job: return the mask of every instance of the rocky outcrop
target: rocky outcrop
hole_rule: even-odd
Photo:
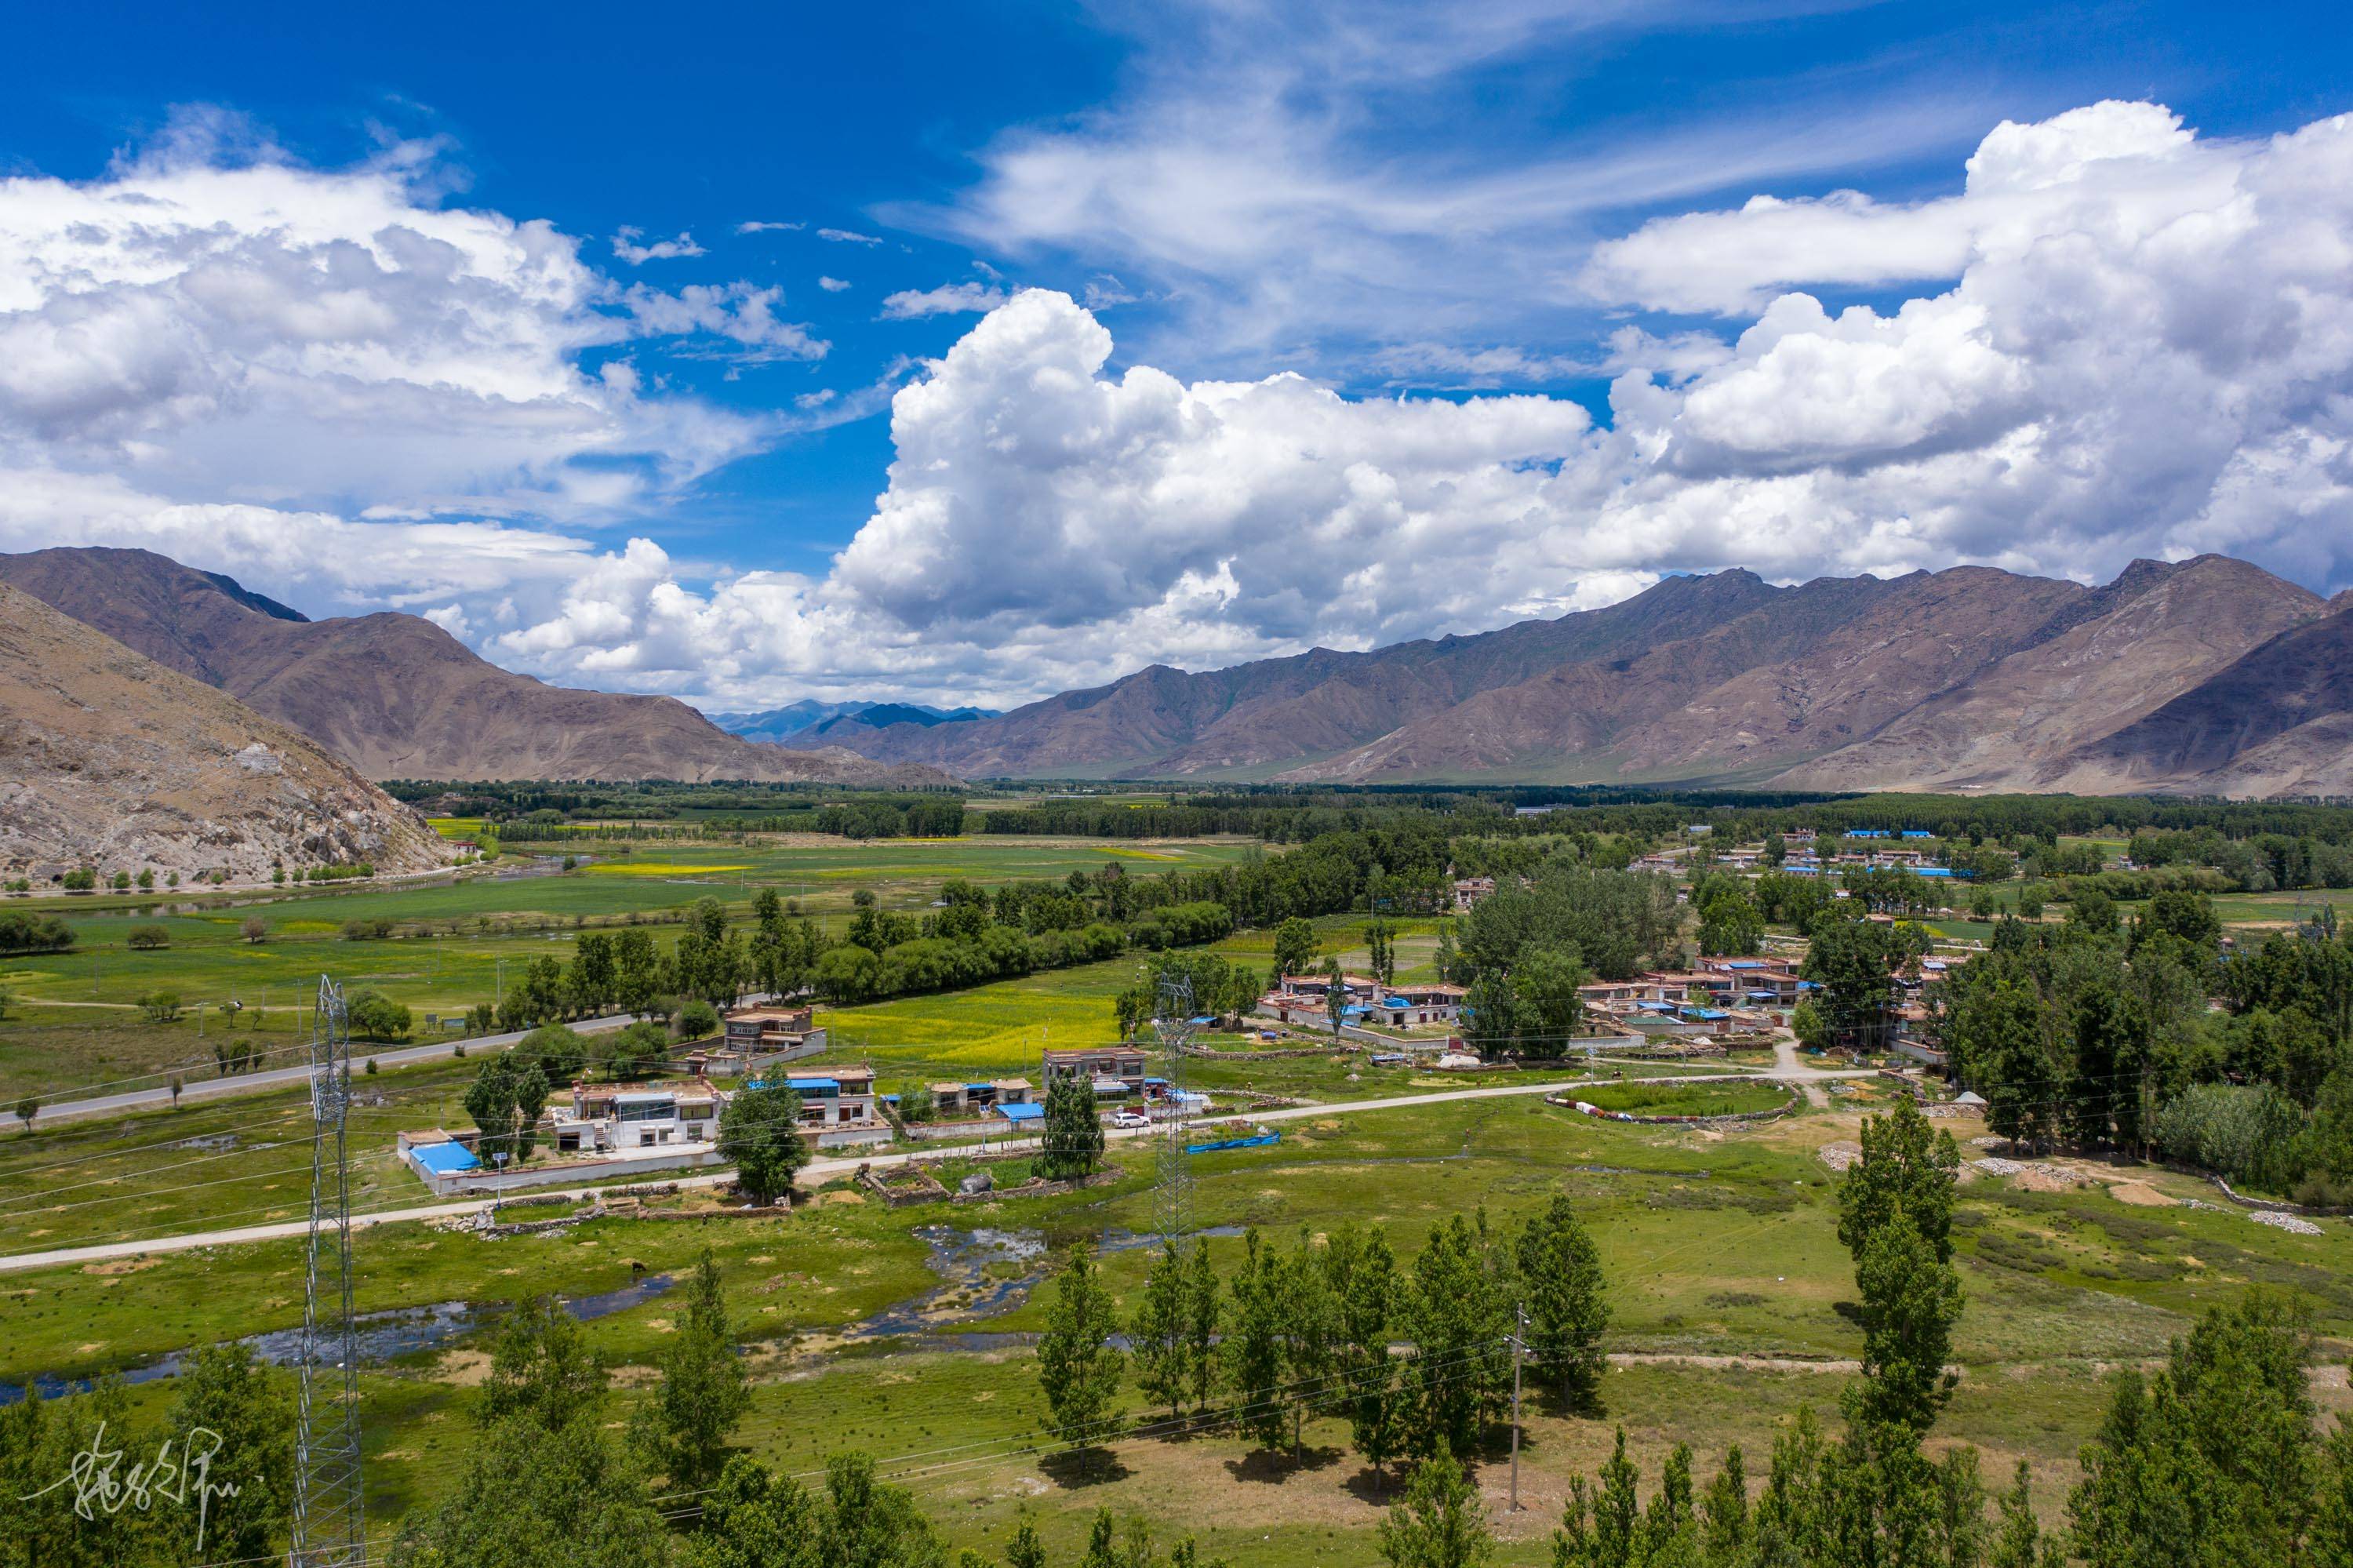
[[[371,863],[380,875],[427,870],[448,863],[452,853],[420,818],[291,727],[262,716],[208,685],[165,667],[14,588],[0,584],[0,864],[13,879],[87,866],[108,877],[117,871],[177,873],[185,883],[220,874],[236,883],[268,882],[274,869]]]

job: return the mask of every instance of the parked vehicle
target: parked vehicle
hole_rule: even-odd
[[[1146,1128],[1151,1125],[1150,1118],[1142,1112],[1131,1109],[1122,1109],[1113,1114],[1109,1119],[1110,1126],[1116,1128]]]

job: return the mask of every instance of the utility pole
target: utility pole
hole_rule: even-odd
[[[1515,1308],[1516,1322],[1512,1338],[1514,1380],[1512,1418],[1511,1473],[1509,1511],[1519,1511],[1518,1486],[1521,1430],[1522,1355],[1524,1332],[1527,1320],[1524,1304]]]

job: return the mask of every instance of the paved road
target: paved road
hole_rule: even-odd
[[[169,1106],[172,1097],[168,1085],[43,1106],[37,1124],[45,1128],[55,1123]],[[309,1076],[308,1065],[298,1060],[296,1064],[223,1077],[201,1078],[184,1077],[182,1103],[254,1093],[304,1082]],[[354,1058],[372,1056],[385,1067],[449,1057],[456,1046],[462,1044],[470,1054],[503,1048],[522,1039],[527,1030],[460,1039],[452,1038],[414,1046],[377,1049],[355,1045]],[[585,1033],[620,1029],[637,1015],[616,1015],[571,1023],[570,1027]]]
[[[0,1273],[302,1236],[308,1228],[305,1221],[287,1222],[0,1256]],[[1335,1118],[1356,1112],[1400,1109],[1461,1101],[1538,1095],[1567,1087],[1617,1083],[1616,1077],[1585,1076],[1447,1090],[1373,1100],[1313,1104],[1250,1114],[1236,1118],[1266,1123]],[[801,1179],[813,1184],[854,1172],[860,1164],[885,1168],[974,1153],[986,1146],[960,1144],[931,1147],[904,1153],[816,1160],[804,1169]],[[493,1206],[490,1199],[471,1199],[353,1215],[353,1228],[470,1215]],[[1810,1080],[1871,1075],[1872,1069],[1827,1069],[1806,1066],[1790,1073],[1681,1075],[1629,1080],[1649,1083],[1721,1082],[1725,1076]],[[625,1185],[531,1189],[529,1196],[585,1200],[607,1193],[622,1197],[643,1188]],[[733,1181],[733,1171],[721,1169],[677,1179],[681,1187],[712,1187]],[[1157,1128],[1106,1129],[1106,1139],[1120,1140],[1152,1136]]]
[[[372,1058],[385,1067],[450,1057],[457,1046],[463,1045],[470,1055],[506,1048],[523,1039],[529,1031],[513,1031],[477,1036],[445,1038],[419,1045],[381,1048],[354,1044],[354,1060]],[[168,1085],[43,1106],[37,1125],[46,1128],[55,1123],[170,1106],[173,1097]],[[309,1076],[308,1065],[296,1059],[295,1064],[224,1077],[185,1079],[181,1103],[248,1094],[303,1083]],[[571,1022],[567,1026],[580,1033],[612,1032],[636,1021],[642,1015],[626,1012]],[[749,996],[743,1005],[757,1005],[768,999],[765,992]],[[299,1053],[290,1050],[287,1058],[295,1058]]]

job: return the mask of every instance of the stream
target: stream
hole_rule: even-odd
[[[842,1339],[850,1343],[887,1342],[910,1350],[983,1352],[1029,1342],[1032,1335],[957,1328],[997,1316],[1019,1307],[1049,1273],[1052,1251],[1042,1232],[924,1225],[912,1233],[925,1243],[938,1284],[843,1330]],[[455,1300],[362,1314],[353,1325],[360,1362],[378,1365],[415,1353],[449,1345],[492,1325],[508,1304]],[[586,1323],[646,1304],[673,1288],[674,1277],[660,1273],[610,1291],[559,1299],[575,1319]],[[298,1326],[248,1336],[243,1340],[267,1365],[293,1366],[301,1356],[302,1330]],[[175,1376],[183,1370],[189,1351],[177,1351],[112,1374],[127,1384],[143,1384]],[[43,1372],[29,1380],[43,1400],[90,1390],[95,1379]],[[1098,1254],[1108,1255],[1158,1245],[1158,1235],[1114,1229],[1098,1238]],[[27,1386],[21,1382],[0,1383],[0,1407],[22,1401]],[[1191,1233],[1194,1237],[1239,1237],[1242,1227],[1225,1224]]]
[[[507,1303],[479,1303],[459,1300],[362,1314],[354,1319],[354,1340],[362,1364],[380,1364],[406,1355],[447,1345],[492,1323],[506,1308]],[[575,1319],[586,1323],[645,1304],[668,1292],[676,1282],[670,1275],[652,1275],[614,1290],[575,1298],[557,1298]],[[285,1367],[298,1363],[301,1352],[302,1329],[296,1327],[244,1337],[243,1340],[263,1363]],[[189,1352],[178,1350],[147,1362],[114,1373],[124,1384],[142,1384],[174,1376],[183,1370]],[[29,1383],[44,1400],[90,1391],[96,1380],[39,1372]],[[0,1383],[0,1406],[16,1404],[26,1396],[26,1383]]]

